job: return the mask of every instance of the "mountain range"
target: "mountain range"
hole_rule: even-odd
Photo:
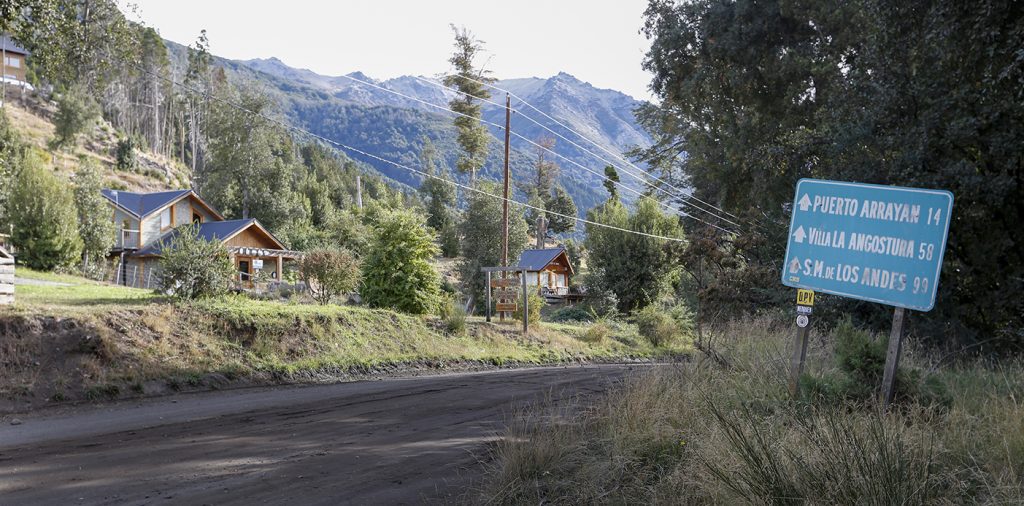
[[[444,110],[455,94],[434,77],[404,76],[380,81],[357,71],[343,76],[327,76],[289,66],[276,58],[239,61],[216,58],[217,64],[225,68],[231,79],[256,83],[272,95],[282,114],[296,126],[341,143],[414,168],[420,168],[419,154],[427,137],[437,149],[441,170],[464,184],[469,177],[454,170],[459,151],[451,113]],[[559,181],[573,197],[581,214],[608,198],[601,179],[580,166],[601,174],[608,160],[623,165],[609,154],[651,144],[650,136],[637,124],[633,111],[643,103],[620,92],[595,87],[564,72],[548,78],[521,78],[496,81],[495,86],[513,93],[511,130],[513,134],[510,164],[513,180],[526,181],[537,154],[530,141],[536,142],[543,137],[555,138],[554,150],[563,158],[554,159],[561,169]],[[504,92],[493,91],[491,101],[483,108],[483,117],[492,135],[487,161],[478,176],[498,180],[502,170],[504,110]],[[364,162],[385,176],[405,185],[418,187],[422,177],[391,164],[353,152],[345,152],[351,158]],[[168,42],[172,54],[183,58],[185,47]],[[598,143],[598,148],[568,130],[570,129]],[[624,185],[633,183],[628,177],[622,177]]]

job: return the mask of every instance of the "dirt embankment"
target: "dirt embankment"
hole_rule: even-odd
[[[16,314],[0,315],[0,415],[25,412],[57,404],[163,395],[178,392],[303,382],[334,382],[377,376],[415,375],[563,363],[649,361],[628,354],[591,353],[535,337],[522,338],[516,332],[480,326],[471,328],[469,335],[461,337],[446,336],[421,319],[398,314],[358,310],[337,313],[263,317],[221,314],[186,306],[155,304],[147,307],[76,316]],[[574,338],[559,336],[570,343]]]

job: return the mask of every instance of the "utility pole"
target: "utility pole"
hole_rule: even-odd
[[[508,252],[509,248],[508,244],[509,236],[509,204],[508,204],[510,184],[509,156],[510,150],[510,116],[511,112],[510,105],[510,96],[507,92],[506,97],[506,107],[505,130],[504,135],[505,139],[504,150],[504,163],[503,216],[503,234],[502,267],[508,267]]]
[[[502,258],[501,267],[508,267],[509,237],[509,202],[510,176],[509,164],[510,142],[510,94],[506,93],[505,143],[504,146],[504,177],[503,194],[504,198],[502,204],[503,233],[502,240]],[[503,322],[505,313],[499,311],[499,320]],[[502,272],[503,277],[507,277],[508,272]]]

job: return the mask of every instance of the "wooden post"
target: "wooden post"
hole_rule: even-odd
[[[489,270],[486,274],[486,322],[491,322],[491,273]]]
[[[522,277],[523,315],[523,331],[524,335],[528,333],[529,303],[528,300],[527,271],[524,269],[522,272]]]
[[[283,258],[280,253],[276,258],[276,267],[275,265],[276,273],[276,279],[279,283],[283,283]]]
[[[510,96],[507,92],[506,97],[506,107],[505,136],[504,159],[503,209],[502,220],[503,233],[502,240],[502,267],[508,267],[509,215],[510,172],[509,165],[510,141]]]
[[[793,353],[790,366],[790,377],[789,386],[790,392],[794,399],[799,398],[799,380],[802,373],[806,357],[810,324],[810,316],[801,314],[797,316],[797,329]]]
[[[901,351],[902,331],[905,310],[901,307],[896,307],[894,311],[893,321],[889,340],[883,379],[883,412],[887,412],[890,405],[894,397],[896,376]]]

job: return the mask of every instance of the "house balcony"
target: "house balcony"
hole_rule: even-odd
[[[121,229],[116,235],[115,250],[139,249],[141,246],[140,240],[141,234],[139,230]]]

